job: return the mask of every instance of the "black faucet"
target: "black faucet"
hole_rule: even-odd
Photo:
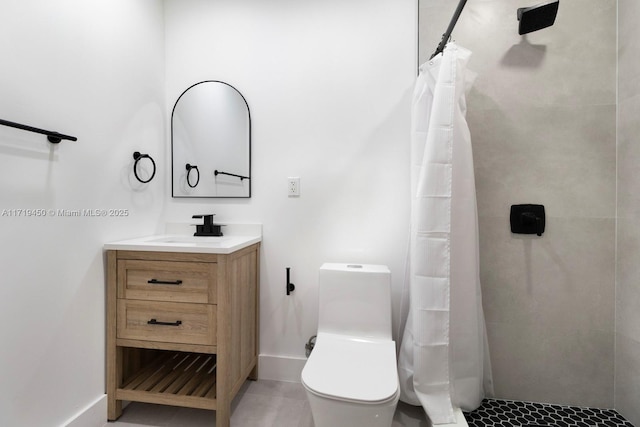
[[[221,224],[214,224],[213,221],[214,214],[209,214],[207,215],[194,215],[191,217],[195,219],[200,218],[204,218],[204,225],[196,224],[196,231],[193,236],[223,236],[223,233],[221,231]]]

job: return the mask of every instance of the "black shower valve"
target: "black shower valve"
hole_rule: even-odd
[[[535,234],[541,237],[544,232],[546,223],[544,206],[535,204],[521,204],[519,205],[512,205],[510,215],[511,232],[517,234]]]

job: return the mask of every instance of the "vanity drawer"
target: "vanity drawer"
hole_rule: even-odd
[[[213,263],[166,261],[129,260],[118,260],[118,298],[158,301],[205,303],[216,304],[216,272],[217,264]]]
[[[119,299],[117,303],[117,338],[161,342],[189,344],[216,345],[216,305],[202,304],[144,301]]]

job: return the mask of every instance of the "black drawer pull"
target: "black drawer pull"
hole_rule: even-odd
[[[168,281],[153,279],[151,279],[147,281],[150,284],[159,284],[176,285],[180,285],[184,282],[182,280]]]
[[[154,319],[149,320],[147,323],[151,325],[156,325],[175,326],[180,326],[182,323],[182,321],[178,320],[175,322],[166,322],[156,321],[158,320],[154,318]]]

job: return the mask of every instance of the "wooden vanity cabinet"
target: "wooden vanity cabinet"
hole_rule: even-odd
[[[259,300],[259,243],[229,254],[185,253],[107,250],[107,375],[108,419],[115,420],[122,414],[122,401],[133,401],[216,410],[216,427],[229,427],[231,401],[247,378],[257,379]]]

